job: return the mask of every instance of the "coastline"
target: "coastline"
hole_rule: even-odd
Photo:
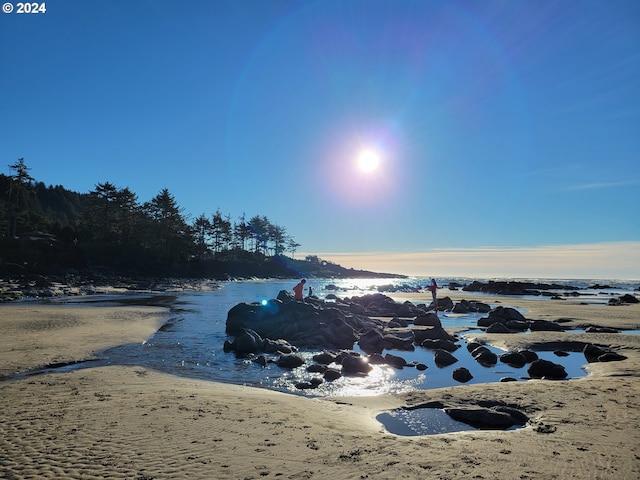
[[[640,474],[640,347],[638,335],[610,334],[587,334],[591,341],[613,346],[628,357],[625,361],[590,364],[587,378],[565,381],[532,380],[527,382],[468,385],[375,397],[309,398],[248,387],[180,378],[139,367],[110,366],[0,381],[0,423],[5,434],[0,438],[4,458],[0,464],[0,474],[10,479],[37,476],[41,478],[251,478],[500,478],[637,478]],[[75,361],[90,358],[94,352],[121,343],[142,342],[166,320],[167,310],[161,307],[127,306],[70,306],[33,303],[0,305],[2,332],[0,363],[1,372],[21,370],[61,361]],[[388,433],[374,417],[385,410],[435,401],[466,404],[483,400],[498,400],[521,407],[532,420],[526,428],[515,431],[475,431],[406,438]],[[576,302],[491,296],[491,301],[528,310],[527,317],[555,320],[563,318],[575,323],[640,329],[640,305],[590,306]],[[507,345],[558,340],[559,335],[586,335],[548,332],[523,335],[495,335],[482,338],[490,343],[501,341]],[[423,302],[427,294],[393,294],[394,298]]]

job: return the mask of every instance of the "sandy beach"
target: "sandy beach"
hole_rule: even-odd
[[[568,381],[533,380],[522,382],[468,385],[394,395],[351,398],[308,398],[260,389],[181,378],[137,367],[112,366],[0,380],[0,478],[224,479],[322,479],[326,478],[357,479],[469,478],[482,479],[635,479],[640,477],[640,339],[639,335],[536,332],[525,335],[478,335],[478,339],[505,348],[520,348],[542,342],[587,341],[609,346],[628,357],[625,361],[589,364],[587,377]],[[167,319],[168,311],[161,307],[127,306],[71,306],[39,304],[0,305],[0,372],[2,376],[51,364],[91,359],[97,351],[111,346],[144,341]],[[407,438],[386,432],[375,416],[390,409],[438,400],[453,405],[471,405],[483,400],[498,400],[519,407],[532,420],[525,428],[513,431],[474,431]],[[505,305],[526,309],[528,318],[555,320],[562,318],[573,324],[640,329],[640,305],[608,306],[581,305],[578,301],[529,300],[491,297]],[[408,294],[393,296],[424,303],[426,295]]]

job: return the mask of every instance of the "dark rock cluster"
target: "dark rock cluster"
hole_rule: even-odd
[[[455,352],[460,346],[455,337],[445,331],[437,314],[423,305],[417,306],[410,302],[399,303],[380,293],[342,299],[332,295],[327,301],[309,297],[303,302],[294,300],[289,292],[281,291],[277,298],[261,303],[240,303],[228,311],[226,331],[234,340],[225,342],[224,350],[240,356],[249,356],[262,365],[272,362],[284,368],[296,368],[306,364],[304,357],[297,353],[299,348],[322,350],[306,368],[317,375],[312,382],[303,382],[296,386],[302,389],[315,388],[325,381],[331,381],[344,376],[366,376],[375,364],[385,364],[399,369],[408,367],[423,371],[427,365],[407,361],[401,356],[391,354],[381,355],[386,350],[412,351],[419,346],[434,351],[434,363],[440,368],[458,363]],[[565,331],[561,324],[544,320],[528,320],[515,308],[499,306],[492,309],[482,302],[451,302],[450,310],[481,311],[489,314],[478,320],[478,326],[490,333],[514,333],[528,330]],[[519,368],[529,364],[528,373],[530,378],[563,379],[568,376],[562,365],[540,359],[535,352],[528,350],[509,352],[499,356],[486,346],[471,341],[466,347],[474,360],[484,367],[495,366],[498,361]],[[612,361],[626,358],[616,353],[590,344],[584,351],[588,361]],[[452,377],[463,384],[474,377],[465,367],[457,367]],[[356,343],[364,355],[353,350]],[[516,379],[506,378],[502,381],[511,381]]]

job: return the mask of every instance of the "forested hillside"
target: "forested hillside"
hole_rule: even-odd
[[[286,231],[285,227],[274,223],[265,216],[258,215],[233,219],[218,210],[209,215],[203,213],[194,219],[187,216],[166,187],[150,200],[143,202],[127,187],[118,187],[109,182],[97,183],[94,190],[84,194],[70,191],[61,186],[47,186],[31,177],[29,168],[22,158],[10,166],[10,175],[0,174],[0,272],[5,273],[58,273],[65,269],[103,268],[118,274],[180,276],[197,276],[217,278],[238,277],[351,276],[368,276],[372,273],[348,270],[314,256],[307,256],[305,260],[294,260],[295,252],[300,246]]]

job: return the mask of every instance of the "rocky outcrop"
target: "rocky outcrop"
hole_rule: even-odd
[[[475,281],[463,288],[464,291],[475,292],[479,292],[502,295],[518,295],[541,296],[539,295],[552,296],[551,290],[579,290],[579,287],[565,285],[527,282],[509,281],[490,281],[486,283]]]

